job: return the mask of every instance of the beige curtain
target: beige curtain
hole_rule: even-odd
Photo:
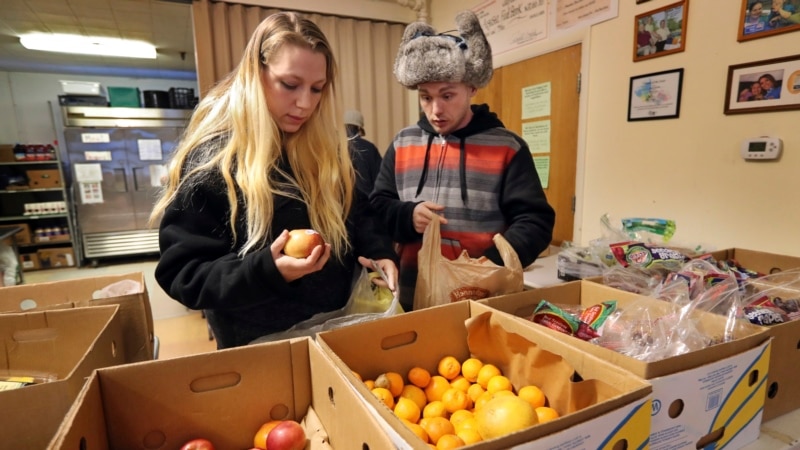
[[[384,153],[394,135],[402,128],[407,126],[408,106],[406,91],[394,78],[392,68],[405,25],[325,15],[302,13],[317,24],[329,40],[336,56],[339,72],[338,92],[344,109],[359,109],[364,116],[366,136]],[[207,0],[195,0],[192,4],[197,73],[200,96],[204,95],[213,85],[225,76],[237,65],[248,40],[258,24],[265,18],[280,10],[261,7]]]

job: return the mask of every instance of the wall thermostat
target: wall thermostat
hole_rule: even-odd
[[[777,159],[780,155],[782,151],[782,140],[778,138],[763,136],[744,140],[741,145],[741,156],[746,160],[768,160]]]

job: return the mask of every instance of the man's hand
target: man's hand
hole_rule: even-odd
[[[441,224],[447,224],[447,220],[441,212],[444,210],[444,206],[431,202],[425,201],[416,205],[413,212],[413,225],[415,230],[419,233],[423,233],[425,229],[431,221],[434,215],[438,215]]]

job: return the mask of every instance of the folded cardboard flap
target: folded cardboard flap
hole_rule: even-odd
[[[496,319],[498,314],[488,311],[471,318],[467,321],[468,343],[471,354],[484,362],[507,368],[503,372],[517,389],[530,384],[538,386],[545,393],[550,405],[562,416],[613,398],[622,394],[620,390],[600,380],[585,377],[579,372],[562,356],[551,352],[518,334],[508,332]]]
[[[82,278],[69,280],[23,285],[5,288],[0,303],[0,313],[39,310],[48,310],[109,305],[119,305],[120,309],[119,314],[126,338],[121,344],[125,349],[125,354],[131,362],[145,361],[153,359],[154,331],[152,312],[143,272],[133,272],[125,274]],[[106,298],[97,298],[99,292],[109,286],[125,280],[133,280],[141,286],[138,292]]]

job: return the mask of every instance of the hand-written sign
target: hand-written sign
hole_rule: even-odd
[[[578,24],[589,25],[607,19],[607,15],[614,9],[611,0],[560,0],[556,7],[556,28],[561,29],[571,27]]]
[[[473,9],[480,21],[483,29],[492,48],[492,54],[497,55],[531,43],[547,37],[548,5],[548,0],[491,0],[478,6]]]

